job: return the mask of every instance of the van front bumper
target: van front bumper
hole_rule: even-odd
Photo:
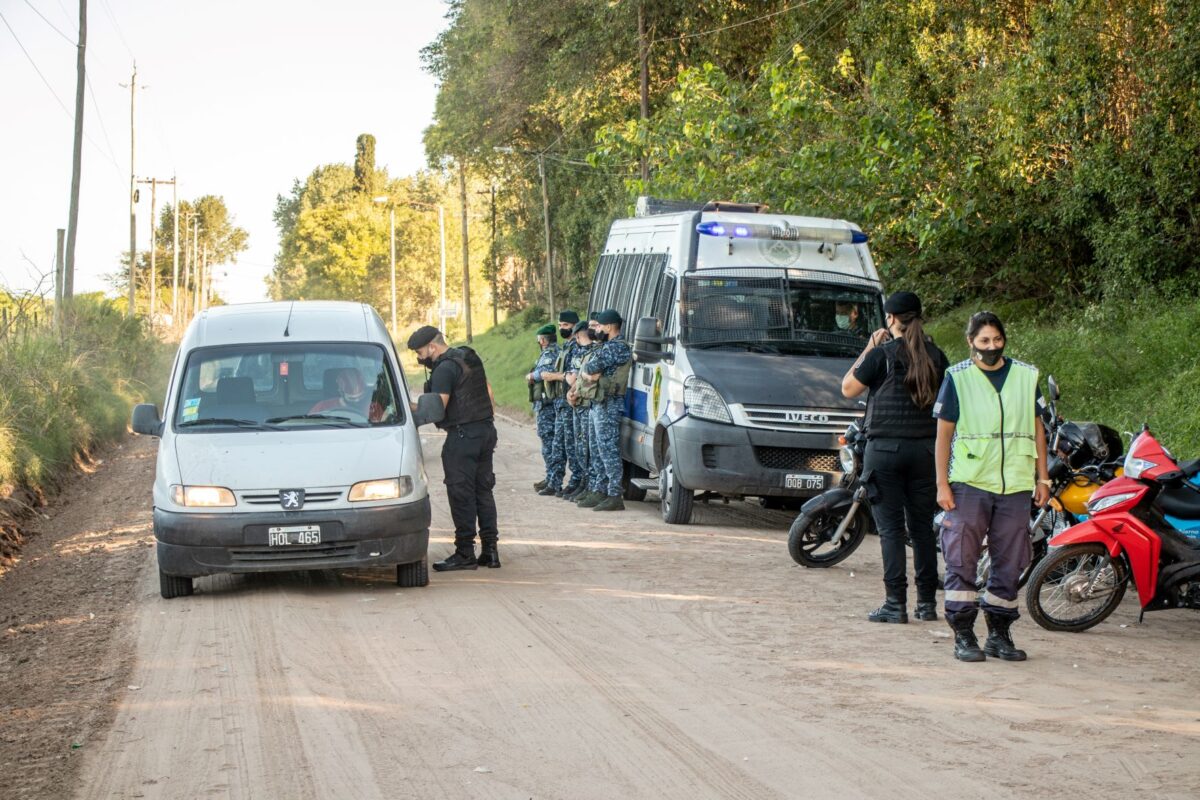
[[[330,569],[412,563],[426,558],[429,538],[430,504],[428,496],[419,501],[398,505],[343,509],[238,513],[177,513],[154,508],[154,524],[159,568],[168,575],[196,577],[221,573]],[[319,545],[269,545],[269,527],[318,526],[322,534]]]
[[[839,445],[836,436],[771,430],[716,423],[685,416],[670,426],[669,433],[672,451],[672,463],[677,479],[688,489],[713,492],[730,496],[811,497],[840,484],[843,476],[838,458]],[[820,476],[821,486],[813,486],[811,478]]]

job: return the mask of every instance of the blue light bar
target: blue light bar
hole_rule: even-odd
[[[860,230],[836,227],[797,226],[789,225],[785,222],[781,225],[750,224],[734,226],[732,231],[718,221],[708,221],[697,224],[696,229],[698,233],[711,236],[737,238],[753,238],[792,241],[815,241],[836,244],[865,244],[869,236]]]

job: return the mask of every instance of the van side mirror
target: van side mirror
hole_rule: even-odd
[[[162,435],[164,424],[159,417],[157,407],[153,404],[136,404],[132,412],[131,427],[135,433],[158,437]]]
[[[639,362],[651,364],[673,356],[672,352],[664,349],[664,345],[673,345],[675,341],[674,337],[667,337],[661,336],[661,323],[656,317],[641,317],[636,324],[634,334],[634,346],[633,351]]]
[[[445,408],[440,395],[432,393],[425,393],[417,397],[417,407],[413,414],[414,424],[418,426],[442,421],[445,415]]]

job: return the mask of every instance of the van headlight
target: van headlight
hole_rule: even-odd
[[[684,382],[684,403],[687,414],[696,418],[731,424],[733,420],[729,410],[723,399],[714,387],[709,383],[693,375],[688,377]]]
[[[231,507],[236,505],[236,499],[234,495],[229,489],[221,487],[173,485],[171,487],[173,501],[177,505],[187,507]]]
[[[365,481],[354,484],[349,491],[348,500],[352,502],[388,500],[401,498],[413,493],[413,482],[410,476],[402,476],[397,478],[382,479]]]

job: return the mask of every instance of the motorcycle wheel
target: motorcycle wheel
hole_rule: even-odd
[[[1123,559],[1112,560],[1097,574],[1107,553],[1102,544],[1089,543],[1068,546],[1050,554],[1035,567],[1026,591],[1026,603],[1030,614],[1041,627],[1051,631],[1080,632],[1099,624],[1117,608],[1123,598],[1129,580]],[[1082,594],[1090,582],[1095,583],[1087,595]]]
[[[1044,539],[1032,544],[1032,553],[1030,563],[1022,572],[1018,580],[1018,588],[1024,588],[1027,584],[1038,563],[1045,557],[1048,548]],[[991,571],[991,561],[988,548],[986,544],[982,547],[977,566],[976,588],[980,591],[985,590]]]
[[[797,563],[810,568],[825,568],[838,564],[854,552],[863,540],[870,525],[861,507],[851,521],[842,540],[836,546],[829,543],[845,516],[846,509],[829,510],[800,514],[793,523],[789,531],[788,542],[789,553]]]

